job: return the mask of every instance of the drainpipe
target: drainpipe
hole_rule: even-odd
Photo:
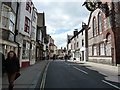
[[[115,45],[112,45],[112,49],[113,53],[112,51],[113,55],[112,57],[113,59],[112,64],[116,66],[117,66],[117,62],[116,58],[117,60],[116,56],[117,52],[116,52],[116,43],[117,45],[116,40],[116,34],[115,30],[116,32],[115,19],[115,12],[114,8],[115,10],[114,6],[115,8],[113,1],[112,4],[112,17],[111,15],[112,21],[112,29],[114,34],[113,37],[114,37],[113,40],[113,44],[115,44]],[[114,46],[114,47],[113,48],[113,46]]]
[[[19,7],[19,3],[17,1],[16,4],[17,2],[16,14],[16,16],[15,27],[15,31],[14,42],[17,43],[18,47],[18,51],[17,54],[19,59],[20,57],[20,52],[19,48],[20,48],[19,44],[16,40],[16,36],[18,35],[17,26],[18,22],[17,24],[18,17],[18,13],[19,9],[18,11]]]

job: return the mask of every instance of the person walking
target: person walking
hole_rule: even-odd
[[[14,85],[14,81],[16,78],[17,73],[21,72],[20,71],[19,59],[17,57],[15,52],[14,51],[10,51],[7,56],[7,60],[6,58],[5,62],[4,66],[5,64],[5,69],[8,77],[9,87],[8,85],[9,90],[13,90]]]

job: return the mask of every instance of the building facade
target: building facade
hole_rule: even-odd
[[[32,19],[31,23],[32,21],[31,26],[31,32],[30,39],[31,37],[30,48],[30,65],[31,65],[35,64],[36,58],[36,39],[37,25],[37,9],[33,6]]]
[[[87,47],[88,40],[87,36],[88,32],[87,34],[87,28],[85,27],[86,25],[84,22],[85,25],[82,24],[82,28],[78,34],[79,40],[79,45],[78,43],[79,50],[78,48],[79,52],[79,57],[80,61],[82,61],[86,62],[88,59],[88,45]]]
[[[50,54],[49,52],[50,56],[50,59],[52,59],[54,54],[54,47],[55,43],[54,45],[54,40],[50,35],[49,38],[49,50]]]
[[[72,60],[77,60],[84,61],[88,60],[87,42],[88,41],[87,36],[87,29],[86,31],[87,27],[86,29],[85,26],[87,24],[83,25],[82,24],[82,29],[80,31],[76,30],[72,33],[75,35],[71,36],[68,36],[68,45],[67,43],[68,49],[68,56],[71,57]]]
[[[2,52],[7,58],[7,53],[10,51],[15,51],[15,52],[20,60],[20,66],[23,67],[35,64],[36,62],[36,61],[45,59],[49,53],[48,46],[48,40],[46,30],[45,21],[45,17],[44,13],[37,13],[37,10],[34,5],[32,1],[33,0],[25,0],[24,2],[20,2],[22,1],[20,0],[16,2],[0,2],[0,52]]]
[[[46,58],[47,56],[47,50],[48,52],[47,48],[49,48],[47,46],[48,42],[46,30],[45,21],[45,17],[44,13],[37,13],[38,18],[37,21],[37,38],[36,36],[37,40],[37,42],[36,55],[37,53],[36,57],[37,61],[40,60],[42,60]]]
[[[15,39],[16,35],[16,23],[18,16],[17,18],[18,11],[17,13],[18,8],[18,4],[19,6],[18,2],[0,2],[0,52],[2,52],[5,56],[6,57],[7,57],[7,53],[12,50],[12,51],[16,51],[15,52],[18,56],[18,44]]]
[[[88,25],[90,26],[88,27],[92,27],[88,30],[88,49],[89,53],[88,55],[89,61],[91,61],[101,63],[116,65],[116,64],[120,63],[120,59],[119,61],[120,55],[118,54],[120,51],[120,47],[119,49],[120,42],[119,44],[120,40],[118,39],[120,35],[120,4],[120,2],[118,1],[116,2],[107,2],[103,4],[103,8],[99,8],[95,10],[92,12],[91,12]]]
[[[27,0],[26,2],[19,2],[19,5],[18,18],[19,16],[18,21],[18,28],[17,26],[18,30],[18,34],[16,38],[16,39],[19,44],[19,48],[20,64],[22,67],[29,66],[30,64],[30,51],[31,37],[31,30],[32,26],[31,28],[32,24],[31,22],[32,20],[33,4],[31,0]]]

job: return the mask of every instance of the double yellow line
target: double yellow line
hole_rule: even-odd
[[[45,86],[46,77],[49,64],[51,63],[49,61],[45,68],[45,70],[43,74],[42,81],[41,80],[40,90],[44,90]]]

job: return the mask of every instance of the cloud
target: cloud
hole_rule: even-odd
[[[75,0],[69,0],[71,1],[65,0],[63,2],[59,2],[52,0],[53,1],[49,0],[50,1],[46,0],[41,0],[43,1],[35,2],[34,3],[39,13],[40,12],[45,12],[45,17],[47,29],[47,33],[51,35],[52,35],[53,39],[54,39],[57,46],[59,47],[64,46],[64,47],[67,45],[65,45],[67,37],[68,32],[69,33],[73,33],[70,31],[72,31],[77,28],[80,29],[81,27],[82,21],[87,22],[89,13],[86,8],[82,6],[82,5],[85,0],[78,0],[81,2],[75,2]],[[61,1],[63,0],[59,0],[57,1]]]
[[[67,35],[72,35],[73,31],[74,30],[69,30],[71,31],[68,31],[64,33],[52,35],[51,35],[53,39],[54,37],[55,43],[56,45],[57,43],[57,47],[60,49],[62,47],[66,47],[67,43]]]

